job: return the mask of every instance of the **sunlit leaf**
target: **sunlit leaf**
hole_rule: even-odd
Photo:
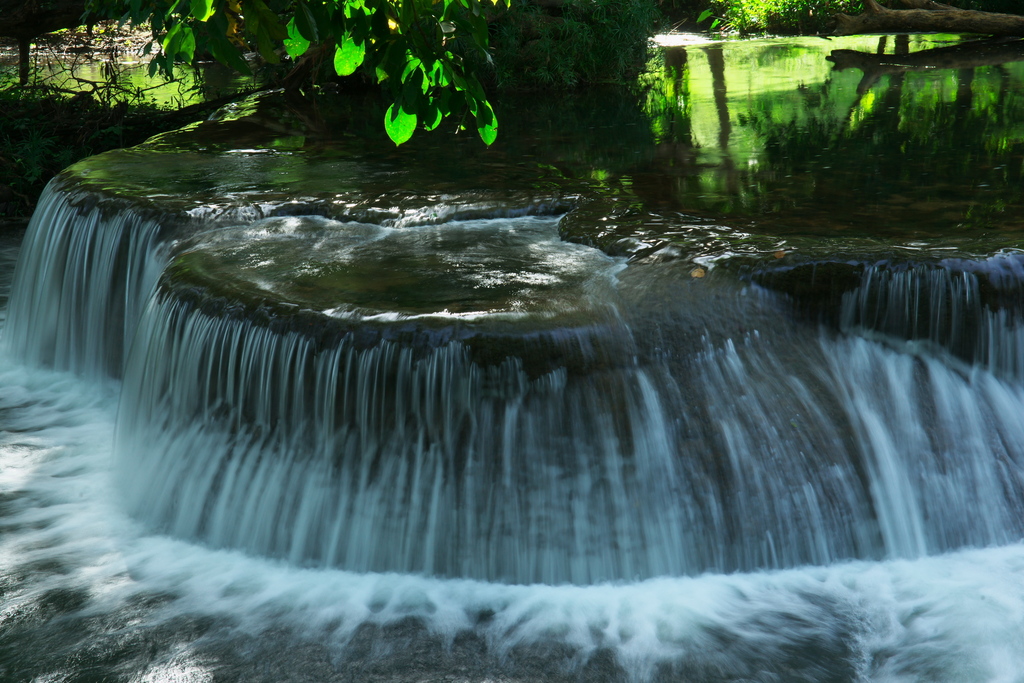
[[[187,63],[193,62],[196,46],[196,41],[194,32],[190,27],[186,26],[182,30],[182,39],[178,50],[178,54],[183,55],[183,60]]]
[[[444,63],[439,59],[435,64],[430,75],[431,80],[442,88],[446,88],[450,85],[450,80],[446,72]]]
[[[424,117],[424,128],[428,131],[436,129],[443,119],[443,115],[435,102],[430,102],[426,107],[426,113]]]
[[[509,5],[508,0],[160,0],[89,0],[119,13],[123,21],[147,22],[163,49],[151,68],[169,74],[175,63],[193,61],[199,51],[212,53],[215,58],[247,75],[252,74],[244,56],[255,50],[268,62],[277,63],[286,51],[293,61],[307,54],[314,44],[335,43],[333,64],[338,75],[347,76],[362,68],[376,73],[379,83],[386,83],[398,106],[390,109],[385,121],[389,136],[399,144],[407,140],[419,126],[435,130],[447,117],[460,116],[459,126],[468,130],[475,128],[488,145],[497,135],[497,125],[480,81],[482,65],[490,59],[488,15],[483,8]]]
[[[183,24],[177,22],[166,34],[162,42],[162,47],[165,54],[170,55],[176,55],[182,38],[181,32]]]
[[[407,62],[400,79],[403,83],[407,83],[412,75],[421,69],[422,61],[409,55],[407,57]]]
[[[200,21],[205,22],[214,14],[213,0],[191,0],[190,5],[191,11],[191,15]]]
[[[296,18],[294,18],[288,23],[287,30],[290,37],[282,42],[289,56],[293,59],[297,59],[308,50],[310,43],[302,34],[298,28]]]
[[[480,137],[485,144],[489,146],[494,142],[497,136],[497,132],[498,122],[490,106],[485,101],[478,106],[478,111],[476,116],[477,130]]]
[[[386,131],[390,138],[398,145],[402,144],[411,138],[415,130],[417,123],[417,118],[415,114],[411,114],[407,112],[395,103],[390,106],[385,116],[385,125]]]
[[[361,43],[357,44],[350,34],[347,34],[341,44],[336,48],[334,58],[334,65],[336,73],[341,76],[351,75],[363,63],[365,56],[365,44]]]
[[[492,123],[482,126],[478,126],[478,133],[482,141],[489,146],[496,140],[497,134],[497,122],[495,119]]]

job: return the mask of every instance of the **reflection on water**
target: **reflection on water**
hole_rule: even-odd
[[[174,109],[217,99],[252,89],[257,84],[253,77],[246,77],[216,62],[200,62],[191,67],[178,67],[173,79],[151,74],[148,56],[133,53],[121,54],[113,47],[100,45],[94,48],[81,48],[81,53],[73,49],[59,52],[37,45],[33,56],[31,76],[34,81],[70,94],[78,92],[94,93],[101,92],[104,98],[151,104],[162,109]],[[6,51],[0,44],[0,88],[15,87],[18,81],[18,55],[16,49]]]
[[[148,149],[170,152],[155,166],[146,153],[129,151],[82,162],[90,184],[116,193],[177,198],[188,211],[216,211],[260,201],[313,201],[322,205],[341,193],[372,211],[388,213],[406,197],[426,198],[475,191],[583,199],[563,226],[565,236],[619,253],[647,252],[670,245],[684,257],[707,260],[730,254],[820,253],[824,237],[854,251],[942,249],[977,255],[1015,246],[1024,228],[1024,49],[1019,41],[993,47],[951,47],[952,38],[918,36],[748,41],[665,48],[663,63],[647,75],[639,91],[596,90],[569,98],[505,97],[500,103],[502,134],[490,149],[449,130],[421,134],[398,149],[388,143],[379,124],[385,104],[366,96],[346,95],[313,107],[276,98],[249,101],[221,114],[221,119],[153,140]]]
[[[683,47],[667,49],[664,70],[652,78],[646,109],[652,115],[658,150],[651,161],[619,175],[649,210],[668,223],[686,221],[672,214],[724,222],[743,230],[798,239],[805,236],[886,239],[908,246],[922,239],[932,245],[971,249],[981,237],[988,247],[1013,245],[1022,228],[1022,160],[1024,156],[1024,48],[1019,41],[998,46],[997,56],[982,48],[951,55],[939,52],[939,57],[901,65],[897,53],[930,51],[950,43],[941,37],[867,37],[844,40],[751,41],[740,45]]]

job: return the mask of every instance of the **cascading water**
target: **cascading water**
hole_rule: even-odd
[[[1019,254],[1003,254],[981,261],[950,260],[938,265],[895,266],[880,264],[866,267],[861,285],[845,295],[841,323],[844,329],[873,331],[898,338],[931,344],[934,349],[942,349],[973,365],[982,365],[994,373],[1018,380],[1024,377],[1024,338],[1020,320],[1022,260]]]
[[[1022,491],[1006,485],[1024,473],[1024,437],[1019,420],[1020,392],[985,373],[962,374],[937,360],[887,351],[876,343],[821,337],[804,347],[800,368],[774,352],[785,332],[759,334],[695,349],[660,349],[661,359],[634,341],[635,362],[580,374],[557,370],[532,379],[516,357],[487,368],[474,362],[466,346],[455,341],[419,352],[387,339],[360,349],[348,334],[333,345],[238,314],[219,319],[168,294],[157,296],[144,317],[124,387],[118,445],[129,506],[138,516],[173,534],[319,566],[336,566],[363,571],[408,571],[516,582],[574,583],[827,563],[852,558],[915,557],[962,547],[1010,542],[1024,534]]]
[[[27,360],[94,377],[120,376],[125,350],[132,340],[143,303],[160,273],[162,263],[158,248],[159,225],[130,210],[105,209],[94,197],[51,185],[40,201],[41,208],[33,217],[33,228],[28,231],[22,260],[15,274],[13,287],[19,294],[10,302],[9,317],[15,321],[4,335],[5,343]]]
[[[89,246],[60,252],[73,272],[88,272],[100,291],[122,288],[128,301],[146,297],[134,287],[156,288],[143,312],[124,373],[119,414],[117,491],[134,515],[173,535],[287,559],[295,566],[337,566],[359,571],[399,571],[516,582],[577,583],[830,563],[843,559],[915,558],[961,547],[1012,543],[1021,535],[1024,392],[993,374],[858,338],[804,330],[797,344],[782,300],[760,288],[726,285],[708,300],[696,289],[659,308],[660,335],[619,340],[614,350],[631,349],[631,360],[615,366],[589,345],[583,356],[593,367],[528,372],[518,356],[483,364],[444,326],[418,346],[372,334],[362,346],[350,334],[306,333],[278,314],[198,302],[195,287],[156,286],[152,279],[113,284],[90,264],[111,258]],[[852,645],[880,627],[847,597],[807,586],[791,589],[818,596],[764,609],[834,620],[847,609],[854,614],[839,633],[787,629],[768,651],[795,647],[803,653],[790,662],[808,679],[857,676]],[[706,636],[661,633],[641,647],[640,664],[630,664],[632,636],[609,639],[608,624],[595,641],[566,640],[584,651],[611,647],[631,677],[701,675],[724,667],[736,675],[759,662],[744,650],[726,667],[729,649],[722,641],[699,657],[692,648]],[[643,300],[683,273],[670,264],[635,267],[621,282],[618,313],[601,324],[631,328],[652,322]],[[553,613],[528,607],[535,594],[501,596],[470,599],[474,605],[506,604],[492,637],[497,651],[524,638],[511,635],[508,619],[550,624]],[[440,598],[412,598],[419,589],[376,588],[384,614],[430,614]],[[647,593],[601,587],[639,611],[618,628],[645,630]],[[652,591],[760,590],[761,577],[725,587],[649,584]],[[874,298],[871,310],[888,321],[907,308],[897,295]],[[83,220],[71,210],[63,228],[72,233],[105,230],[87,209]],[[740,319],[764,330],[726,337],[708,326],[716,318],[727,328]],[[842,320],[852,320],[868,297],[861,290],[844,297]],[[163,248],[154,242],[144,261],[166,264]],[[29,238],[22,263],[39,263],[32,249],[46,241]],[[802,571],[776,585],[820,580]],[[730,631],[753,626],[716,613]],[[946,309],[969,306],[969,287]],[[566,591],[555,605],[588,600]],[[92,246],[97,239],[79,234],[70,243]],[[923,268],[923,283],[948,282]],[[174,562],[161,551],[143,563]],[[901,291],[916,292],[926,284],[906,281]],[[576,335],[609,335],[590,326]],[[557,349],[566,341],[536,344],[536,348]],[[12,310],[26,310],[18,292]],[[701,320],[703,333],[685,331]],[[67,289],[51,289],[59,303]]]
[[[241,164],[238,151],[192,153],[193,170],[174,191],[135,204],[108,181],[117,170],[144,188],[147,148],[76,166],[49,188],[22,244],[0,350],[0,679],[97,675],[119,680],[269,680],[464,681],[1013,680],[1021,676],[1024,603],[1024,404],[1019,317],[1020,259],[1010,250],[909,257],[899,245],[884,256],[823,257],[814,244],[805,256],[685,215],[600,211],[610,200],[583,183],[525,201],[505,191],[389,194],[353,181],[345,196],[291,188],[288,202],[228,177],[221,197],[209,180]],[[251,152],[262,179],[338,162]],[[559,229],[570,237],[634,255],[631,261],[559,239]],[[560,220],[565,196],[586,196],[585,211]],[[0,241],[0,276],[16,249]]]

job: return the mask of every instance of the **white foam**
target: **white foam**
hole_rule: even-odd
[[[120,609],[139,594],[171,594],[174,599],[144,617],[150,624],[185,615],[213,615],[231,619],[242,632],[256,633],[278,624],[339,652],[363,624],[388,625],[414,617],[445,643],[473,630],[497,652],[561,644],[581,663],[598,650],[611,650],[617,662],[642,681],[667,662],[697,670],[739,671],[784,660],[794,648],[843,643],[857,676],[867,680],[920,680],[926,673],[941,681],[1020,680],[1024,666],[1024,546],[1014,545],[919,559],[873,563],[860,562],[759,573],[654,579],[642,582],[585,586],[516,586],[405,575],[302,569],[232,551],[210,550],[181,541],[146,534],[120,512],[111,482],[111,444],[115,397],[110,387],[96,388],[60,374],[21,367],[4,358],[0,372],[0,423],[5,430],[0,447],[0,490],[14,497],[3,520],[10,531],[0,537],[0,566],[8,569],[51,560],[66,565],[65,574],[37,574],[6,596],[0,619],[54,587],[85,589],[91,597],[86,610],[104,614]],[[202,664],[189,660],[188,644],[176,658],[139,675],[139,680],[210,680]]]

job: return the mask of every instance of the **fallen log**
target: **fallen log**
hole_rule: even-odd
[[[855,16],[840,14],[836,15],[836,28],[833,35],[841,36],[874,33],[969,33],[997,36],[1024,36],[1024,16],[957,9],[931,0],[903,0],[904,4],[914,9],[892,10],[884,8],[874,0],[864,0],[865,12]]]

